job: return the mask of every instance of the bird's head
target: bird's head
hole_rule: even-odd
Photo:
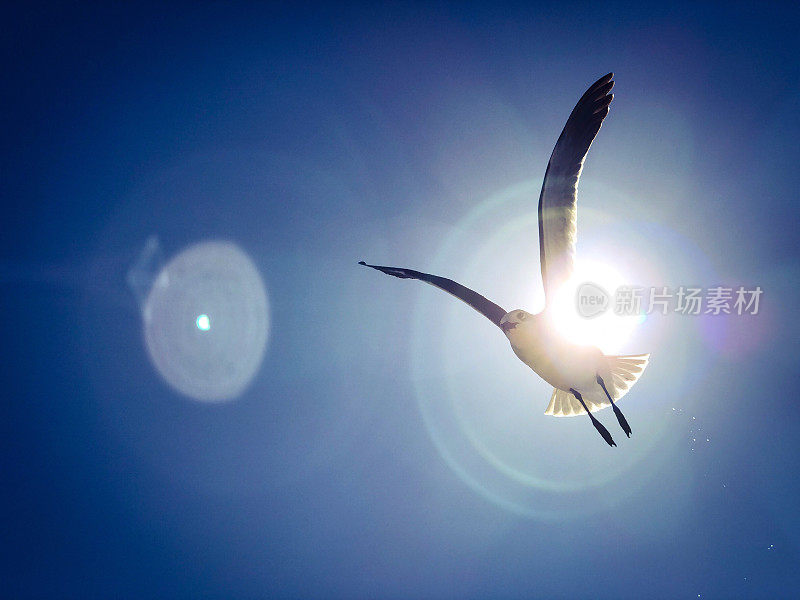
[[[515,330],[520,324],[524,324],[532,319],[534,316],[524,310],[516,309],[505,314],[500,321],[500,327],[508,336],[510,331]]]

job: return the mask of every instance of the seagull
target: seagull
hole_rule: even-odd
[[[559,290],[572,277],[577,233],[577,188],[585,157],[606,116],[613,98],[614,74],[610,72],[590,86],[573,109],[557,141],[546,170],[538,205],[538,224],[541,272],[545,296],[545,309],[536,315],[519,309],[508,312],[480,294],[450,279],[405,268],[370,265],[361,260],[359,264],[398,278],[420,280],[448,292],[481,313],[502,330],[517,357],[554,388],[546,414],[557,417],[569,417],[587,414],[595,428],[610,446],[617,446],[608,430],[595,418],[594,413],[611,406],[623,431],[629,437],[633,431],[616,403],[627,393],[641,376],[649,361],[649,354],[615,356],[605,355],[596,347],[580,345],[568,341],[554,326],[553,308]]]

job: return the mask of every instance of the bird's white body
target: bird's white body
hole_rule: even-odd
[[[518,358],[554,387],[567,391],[571,388],[581,391],[597,385],[595,377],[604,365],[604,356],[600,350],[594,347],[574,344],[568,341],[556,331],[546,313],[531,315],[512,328],[505,331],[514,352]],[[522,311],[512,311],[517,314]]]
[[[615,401],[621,399],[642,374],[649,360],[649,355],[610,356],[603,354],[597,347],[575,344],[569,341],[557,330],[547,310],[534,316],[523,310],[515,310],[508,313],[501,319],[500,326],[509,340],[513,351],[519,359],[555,388],[545,414],[560,417],[575,416],[587,413],[573,392],[578,392],[592,413],[612,405],[598,381],[597,376],[602,379],[610,395]]]

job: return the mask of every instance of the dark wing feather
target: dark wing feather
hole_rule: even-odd
[[[456,282],[449,279],[412,270],[403,268],[370,265],[360,260],[359,264],[378,270],[386,274],[400,278],[416,279],[428,283],[449,293],[467,304],[482,314],[499,327],[501,319],[507,311],[476,292]]]
[[[614,96],[609,93],[613,86],[613,73],[609,73],[593,84],[580,99],[568,119],[556,144],[547,167],[538,205],[540,254],[540,260],[546,303],[550,302],[557,291],[572,275],[574,265],[577,213],[577,186],[585,158],[592,143],[609,111],[609,105]]]

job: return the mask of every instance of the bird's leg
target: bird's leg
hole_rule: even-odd
[[[598,374],[596,377],[597,383],[601,386],[609,400],[619,423],[621,427],[629,438],[631,435],[632,431],[628,423],[620,409],[617,407],[607,389],[602,378]]]
[[[616,446],[615,442],[608,431],[591,413],[585,403],[580,393],[570,387],[570,392],[576,397],[586,411],[594,426],[601,435],[610,446]]]

